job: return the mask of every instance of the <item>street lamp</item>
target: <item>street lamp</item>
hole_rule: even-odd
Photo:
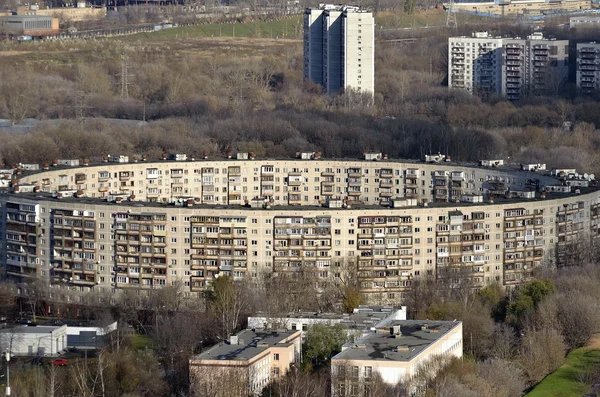
[[[6,372],[7,383],[6,388],[6,396],[10,396],[11,395],[10,382],[9,368],[10,356],[10,352],[6,352],[5,354],[5,358],[7,363]]]

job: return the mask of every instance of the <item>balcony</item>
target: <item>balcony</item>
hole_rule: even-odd
[[[361,178],[362,176],[362,170],[359,168],[348,168],[348,177],[351,178]]]
[[[86,178],[87,178],[86,174],[82,173],[79,173],[75,175],[75,180],[76,184],[81,184],[86,182]]]

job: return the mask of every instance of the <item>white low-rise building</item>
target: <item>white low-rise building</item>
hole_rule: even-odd
[[[374,306],[361,306],[353,310],[352,314],[344,313],[296,312],[285,315],[270,315],[261,311],[254,316],[248,318],[248,327],[257,329],[281,327],[290,330],[300,330],[303,334],[311,326],[316,324],[333,325],[340,324],[348,328],[349,333],[360,336],[365,331],[385,326],[393,321],[402,320],[406,320],[407,308],[404,306],[397,308],[386,306],[382,307]]]
[[[406,320],[404,321],[395,321],[386,328],[379,328],[365,336],[356,342],[344,346],[342,352],[333,357],[331,362],[332,390],[332,397],[351,395],[367,395],[370,382],[377,374],[384,383],[391,385],[409,381],[433,359],[440,356],[461,358],[463,354],[463,344],[462,323],[457,321]]]
[[[10,352],[12,356],[32,356],[51,357],[60,355],[67,349],[67,325],[57,326],[32,326],[23,325],[0,330],[0,348],[5,352]]]

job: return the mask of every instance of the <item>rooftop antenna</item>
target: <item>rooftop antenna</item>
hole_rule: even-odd
[[[446,27],[448,28],[452,28],[457,29],[457,22],[456,13],[455,2],[454,0],[450,0],[447,7],[446,12],[447,10]]]

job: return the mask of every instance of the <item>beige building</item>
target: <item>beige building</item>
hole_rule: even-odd
[[[568,79],[569,45],[568,40],[545,39],[541,33],[534,33],[525,39],[493,37],[487,32],[475,32],[472,37],[449,37],[448,66],[449,88],[459,89],[484,96],[493,95],[501,95],[511,100],[518,100],[527,95],[539,95],[556,93]]]
[[[463,344],[462,323],[457,321],[404,320],[406,321],[396,321],[384,328],[378,328],[354,343],[345,345],[342,351],[331,359],[332,397],[361,396],[370,395],[371,388],[376,377],[385,384],[394,385],[410,381],[416,375],[427,368],[426,364],[437,357],[452,357],[461,358],[463,354]],[[435,376],[435,372],[429,375]]]
[[[468,12],[472,13],[513,16],[520,15],[540,15],[546,13],[551,13],[564,14],[577,11],[588,10],[592,8],[592,1],[588,0],[559,0],[555,1],[533,0],[507,0],[485,1],[461,0],[455,2],[454,7],[457,12]],[[444,2],[445,9],[450,7],[449,2]]]
[[[217,275],[256,279],[266,272],[292,272],[311,268],[319,279],[336,280],[347,266],[357,266],[362,290],[373,304],[400,303],[415,277],[451,275],[458,271],[476,286],[498,281],[508,288],[532,279],[535,268],[554,265],[570,243],[598,235],[598,213],[600,193],[596,188],[568,186],[565,173],[529,172],[508,166],[483,167],[452,163],[384,160],[385,156],[367,155],[380,161],[310,159],[313,154],[301,159],[216,159],[128,163],[123,156],[99,165],[41,167],[41,171],[16,170],[10,191],[0,192],[0,261],[8,277],[18,282],[39,278],[52,282],[58,289],[112,293],[124,288],[154,289],[182,281],[190,294],[201,294]]]
[[[298,364],[301,359],[301,331],[273,330],[245,330],[231,337],[229,341],[218,344],[190,359],[190,391],[201,396],[207,395],[219,397],[233,396],[237,397],[250,396],[256,396],[273,380],[286,374],[292,364]]]
[[[304,16],[304,78],[324,86],[326,93],[339,93],[349,89],[353,89],[361,92],[374,93],[374,21],[372,13],[363,11],[356,7],[326,4],[322,4],[316,9],[306,9]]]
[[[600,43],[592,42],[590,43],[577,43],[577,57],[576,80],[577,87],[585,94],[590,94],[600,90]]]

